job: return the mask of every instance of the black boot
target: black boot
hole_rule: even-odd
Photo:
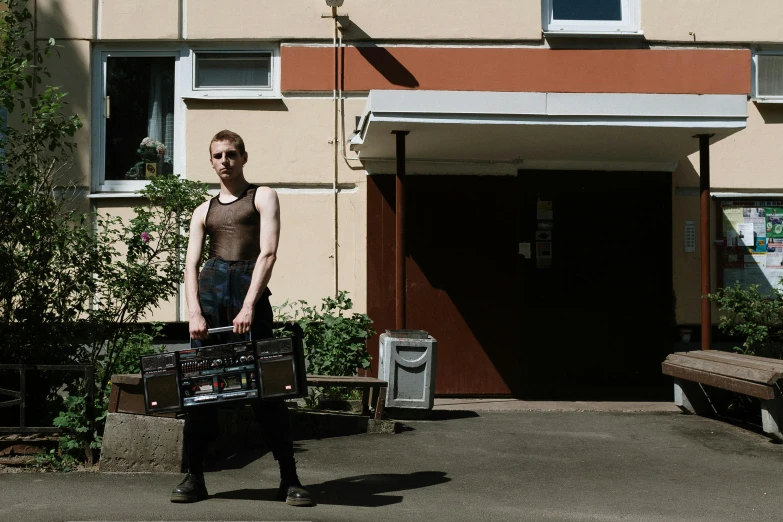
[[[313,506],[314,502],[310,494],[301,484],[298,479],[292,482],[281,481],[277,496],[277,501],[284,501],[289,505],[302,507]]]
[[[188,473],[178,487],[172,491],[171,502],[182,503],[191,503],[206,499],[208,495],[203,473]]]
[[[312,506],[315,504],[309,492],[303,487],[298,478],[296,470],[296,462],[292,456],[287,455],[277,459],[280,468],[281,482],[278,490],[277,497],[277,501],[285,501],[288,505],[297,506]]]

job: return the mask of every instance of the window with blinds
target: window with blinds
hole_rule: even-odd
[[[221,89],[225,88],[244,89],[271,88],[271,52],[196,52],[195,60],[194,89]]]
[[[777,54],[758,53],[755,58],[756,68],[755,97],[758,101],[783,102],[783,53]]]
[[[184,98],[213,98],[236,99],[275,98],[280,96],[279,79],[279,48],[273,47],[246,46],[236,48],[196,48],[189,51],[184,59],[186,66],[192,71],[190,81],[185,87]]]

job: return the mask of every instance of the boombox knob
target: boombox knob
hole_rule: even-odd
[[[244,356],[241,356],[239,360],[240,360],[241,363],[244,363],[248,361],[248,357]]]
[[[247,361],[250,362],[252,362],[254,360],[254,356],[252,355],[248,355],[247,357]]]

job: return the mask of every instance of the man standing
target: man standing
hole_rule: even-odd
[[[245,180],[243,168],[249,159],[242,138],[234,132],[224,130],[217,133],[210,142],[210,163],[220,179],[220,194],[196,208],[192,216],[185,272],[185,287],[189,316],[190,335],[195,347],[210,342],[207,329],[233,325],[233,333],[239,335],[251,333],[253,340],[272,337],[273,312],[269,300],[271,293],[267,287],[276,259],[280,229],[279,201],[275,191],[267,187],[258,187]],[[298,481],[287,407],[283,399],[251,401],[266,442],[280,468],[281,480],[277,499],[298,506],[313,505],[311,497]],[[172,491],[171,502],[194,502],[208,498],[203,469],[208,443],[216,437],[218,418],[218,405],[203,405],[189,410],[186,425],[186,450],[190,469],[182,483]],[[206,236],[210,239],[208,260],[198,272]]]

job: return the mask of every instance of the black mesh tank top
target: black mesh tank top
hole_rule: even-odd
[[[218,196],[211,199],[205,221],[205,228],[207,235],[210,239],[209,258],[221,259],[228,261],[243,261],[256,260],[260,253],[260,215],[254,203],[257,186],[249,185],[242,194],[235,201],[228,203],[221,203]]]

